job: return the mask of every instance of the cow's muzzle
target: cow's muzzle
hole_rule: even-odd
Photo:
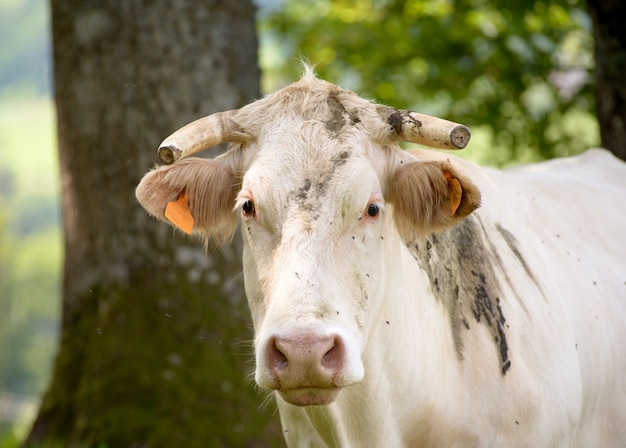
[[[355,372],[349,361],[348,351],[344,338],[335,333],[321,335],[314,333],[291,333],[287,335],[275,335],[267,339],[262,352],[262,365],[256,368],[265,371],[260,374],[257,369],[257,381],[260,386],[278,391],[284,400],[294,405],[303,406],[328,404],[334,401],[341,388],[349,385],[361,379],[363,373]]]

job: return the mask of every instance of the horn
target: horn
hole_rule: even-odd
[[[204,149],[229,141],[234,131],[238,129],[232,118],[239,110],[230,110],[232,111],[219,112],[196,120],[186,125],[173,133],[162,142],[158,149],[158,153],[160,160],[166,164],[171,164],[180,159],[199,152]]]
[[[465,148],[469,141],[471,134],[469,128],[463,125],[446,120],[410,111],[393,109],[388,117],[388,121],[398,135],[400,140],[408,142],[418,143],[431,147],[442,149],[461,149]]]

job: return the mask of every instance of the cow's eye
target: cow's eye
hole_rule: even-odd
[[[373,217],[377,217],[380,211],[380,210],[378,205],[374,203],[371,204],[370,204],[367,210],[367,212],[368,216]]]
[[[243,203],[242,208],[242,214],[247,217],[252,217],[256,214],[254,202],[250,198]]]

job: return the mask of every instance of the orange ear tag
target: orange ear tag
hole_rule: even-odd
[[[166,206],[164,216],[172,223],[187,234],[191,234],[194,224],[194,219],[189,210],[188,201],[188,197],[186,194],[182,194],[177,201],[169,202]]]
[[[448,191],[450,202],[451,212],[453,216],[458,209],[460,205],[462,197],[462,188],[460,183],[457,179],[452,177],[450,173],[446,171],[444,174],[448,184]]]

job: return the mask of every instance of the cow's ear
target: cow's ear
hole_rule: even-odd
[[[163,166],[151,171],[144,176],[136,190],[136,196],[141,205],[153,216],[169,223],[189,234],[193,232],[207,241],[212,240],[219,244],[231,238],[236,227],[236,215],[233,211],[235,193],[233,189],[234,182],[232,173],[227,166],[213,160],[197,158],[185,158],[171,165]]]
[[[481,195],[477,187],[466,177],[453,168],[451,162],[429,161],[423,162],[413,162],[403,166],[398,169],[391,181],[390,188],[391,195],[390,200],[393,204],[394,212],[394,220],[402,238],[406,241],[413,241],[418,237],[453,225],[474,211],[480,204]]]

